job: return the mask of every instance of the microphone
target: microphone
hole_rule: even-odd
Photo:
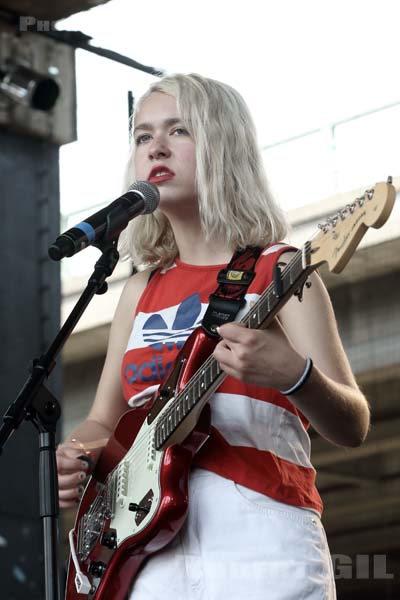
[[[51,259],[58,261],[65,257],[70,257],[90,245],[95,245],[102,241],[111,241],[117,238],[121,232],[128,225],[129,221],[138,215],[151,213],[157,208],[160,198],[159,190],[155,185],[145,181],[140,181],[132,184],[126,193],[101,210],[92,215],[82,222],[60,235],[50,247],[48,253]]]

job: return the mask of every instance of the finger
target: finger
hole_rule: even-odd
[[[70,442],[65,442],[58,445],[57,450],[57,457],[64,457],[72,459],[80,458],[84,460],[89,461],[92,455],[92,451],[88,449],[82,444],[76,445]]]
[[[248,337],[248,329],[246,325],[241,323],[227,323],[217,328],[217,330],[222,339],[229,342],[234,343],[240,343]]]
[[[58,475],[58,482],[59,490],[67,490],[78,487],[84,483],[88,479],[88,474],[82,471],[81,471],[66,475]]]
[[[233,377],[236,378],[238,374],[233,361],[228,359],[231,357],[232,353],[230,351],[230,356],[229,356],[226,361],[223,357],[220,361],[219,359],[218,362],[220,367],[224,373]]]
[[[214,350],[214,357],[217,361],[222,370],[228,374],[233,375],[235,372],[236,357],[230,348],[222,341]]]
[[[64,509],[72,508],[76,508],[77,504],[77,502],[76,501],[72,502],[69,502],[59,501],[59,507]]]
[[[75,507],[80,501],[84,491],[84,485],[66,490],[59,490],[59,504],[61,508]]]
[[[232,351],[229,345],[223,340],[219,342],[215,348],[213,353],[215,358],[219,361],[221,360],[228,359],[228,357],[232,355]]]
[[[68,488],[69,489],[59,489],[59,498],[63,500],[69,500],[76,499],[81,497],[85,489],[85,485],[81,484],[80,485]]]
[[[92,470],[92,466],[87,457],[72,457],[72,458],[58,454],[56,458],[57,460],[57,469],[60,474],[64,474],[73,473],[80,471],[89,472]]]
[[[78,503],[79,503],[79,499],[77,500],[71,501],[65,502],[67,501],[59,501],[59,507],[65,509],[72,508],[76,508]]]
[[[63,443],[58,445],[57,450],[57,455],[65,456],[71,458],[75,458],[79,456],[91,456],[91,451],[86,449],[80,448],[70,443]]]

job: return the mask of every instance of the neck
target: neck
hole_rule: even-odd
[[[222,240],[212,240],[206,241],[200,226],[200,220],[198,215],[194,215],[190,221],[187,217],[183,220],[177,219],[170,219],[170,223],[173,230],[178,249],[179,256],[180,260],[186,263],[194,265],[213,265],[224,264],[229,262],[235,249],[228,246]]]
[[[232,256],[234,249],[227,248],[225,244],[222,244],[215,241],[205,241],[203,235],[200,231],[197,236],[191,235],[189,239],[185,237],[178,240],[176,237],[179,253],[179,257],[182,262],[194,265],[216,265],[228,263]]]

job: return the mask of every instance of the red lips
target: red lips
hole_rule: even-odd
[[[165,166],[160,165],[153,168],[150,173],[147,180],[151,183],[160,183],[164,181],[167,181],[171,179],[175,176],[175,173]]]

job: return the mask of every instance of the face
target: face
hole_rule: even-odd
[[[182,211],[183,207],[197,206],[195,183],[196,162],[194,141],[182,123],[177,108],[175,98],[165,93],[154,92],[143,101],[135,119],[134,137],[135,141],[135,160],[136,180],[141,181],[148,181],[156,185],[160,191],[160,209],[166,212],[177,207]]]

